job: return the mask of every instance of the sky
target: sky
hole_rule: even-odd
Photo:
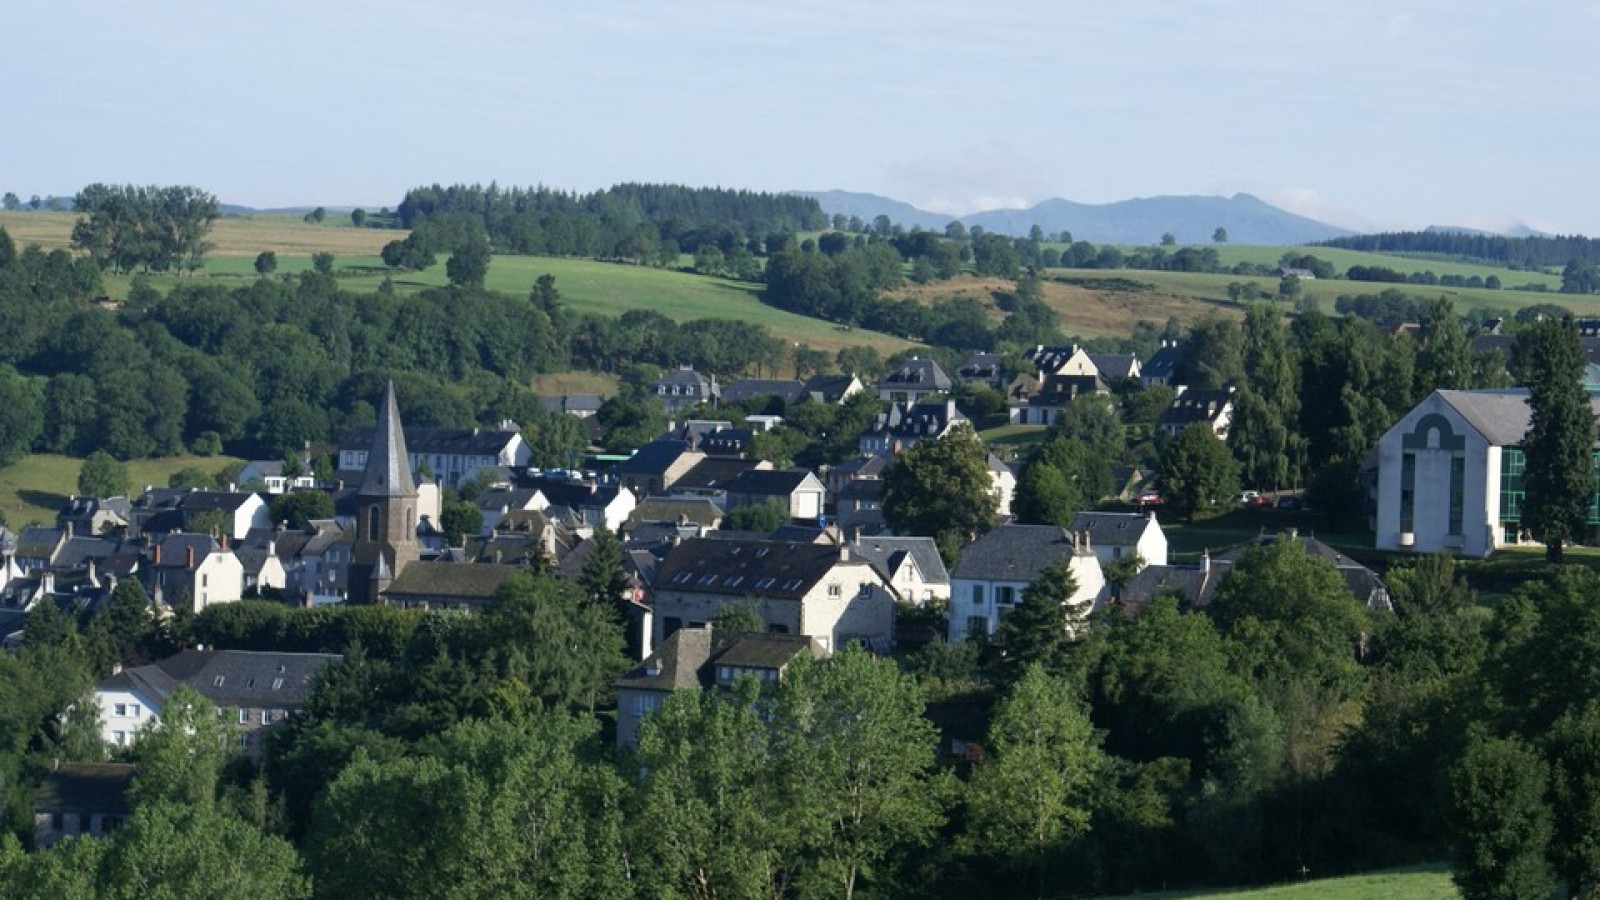
[[[15,0],[0,31],[0,192],[70,196],[89,183],[193,184],[234,205],[394,207],[414,185],[484,182],[589,191],[628,181],[773,191],[838,189],[882,194],[928,210],[956,215],[1059,198],[1092,204],[1149,196],[1250,194],[1289,210],[1353,230],[1419,229],[1433,224],[1600,235],[1600,3],[1546,0],[1470,3],[1423,0],[1100,0],[939,0],[859,2],[828,0],[452,0],[281,0],[259,4],[183,0]]]

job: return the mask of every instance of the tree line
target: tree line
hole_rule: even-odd
[[[1423,231],[1419,232],[1390,232],[1340,237],[1321,242],[1317,245],[1377,253],[1422,254],[1446,255],[1470,262],[1482,262],[1531,272],[1561,267],[1574,260],[1600,265],[1600,241],[1579,235],[1514,237],[1458,231]]]

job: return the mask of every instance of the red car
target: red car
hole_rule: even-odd
[[[1152,491],[1145,491],[1136,496],[1135,503],[1140,506],[1159,505],[1164,504],[1164,499],[1158,492]]]

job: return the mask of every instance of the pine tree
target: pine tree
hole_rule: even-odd
[[[1519,336],[1514,357],[1518,380],[1528,388],[1532,419],[1524,441],[1526,498],[1523,504],[1523,525],[1547,548],[1547,559],[1554,564],[1563,560],[1563,546],[1583,527],[1595,489],[1593,454],[1595,438],[1595,419],[1588,395],[1580,382],[1587,365],[1572,316],[1537,321]]]

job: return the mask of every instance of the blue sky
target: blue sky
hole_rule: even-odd
[[[589,190],[629,180],[747,188],[868,191],[951,214],[1060,198],[1099,204],[1142,195],[1247,193],[1334,224],[1363,229],[1526,224],[1551,231],[1600,235],[1600,63],[1600,4],[1589,2],[1460,3],[1359,0],[1044,2],[833,2],[457,0],[453,3],[355,0],[243,4],[196,0],[21,0],[6,12],[0,66],[7,87],[0,150],[0,191],[67,195],[92,182],[199,185],[230,204],[394,206],[411,185],[476,181]]]

